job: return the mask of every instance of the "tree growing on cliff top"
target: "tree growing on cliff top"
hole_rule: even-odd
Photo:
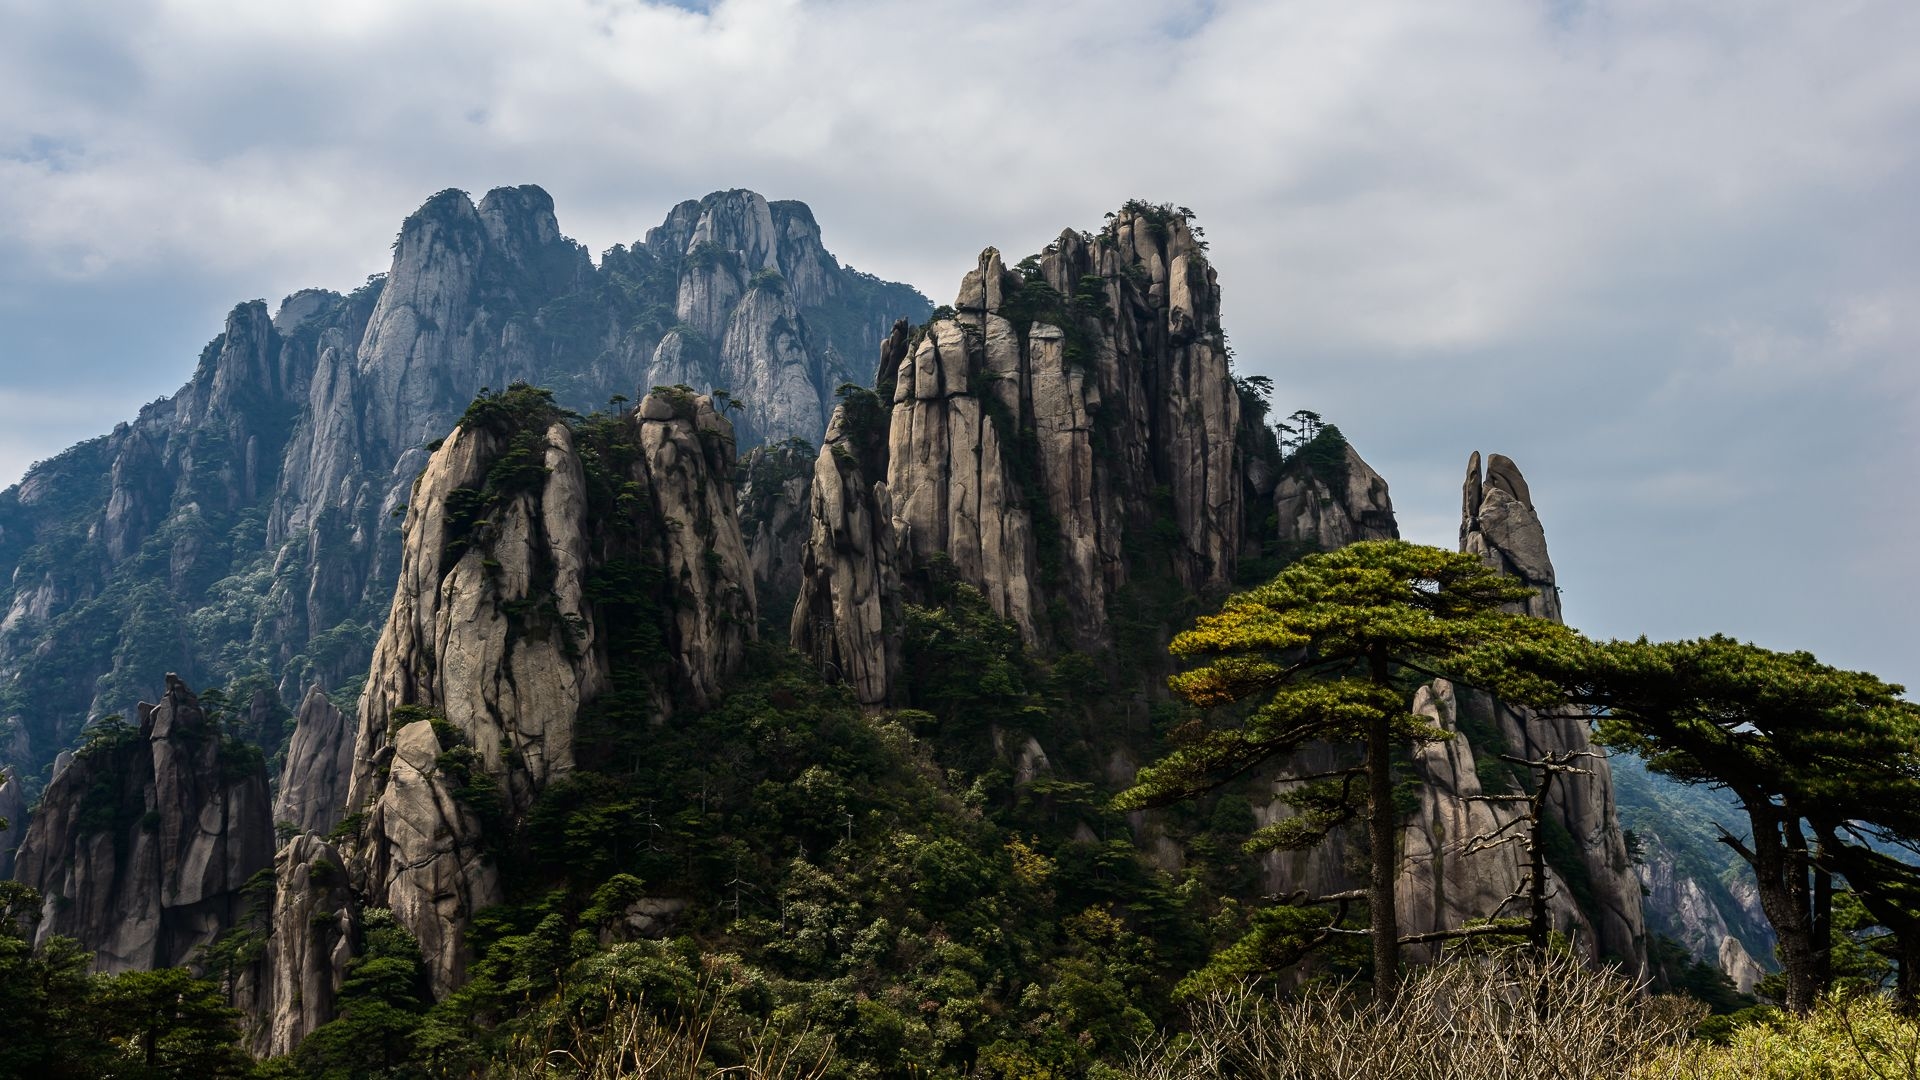
[[[1393,894],[1398,868],[1392,754],[1408,741],[1449,737],[1412,711],[1405,676],[1428,678],[1459,675],[1471,666],[1507,700],[1527,702],[1552,691],[1551,684],[1469,661],[1486,647],[1570,636],[1563,627],[1506,610],[1529,597],[1532,589],[1489,568],[1476,557],[1400,541],[1372,541],[1299,560],[1265,585],[1230,598],[1219,614],[1204,617],[1171,643],[1175,656],[1202,664],[1170,679],[1173,691],[1210,714],[1176,733],[1174,751],[1141,771],[1116,804],[1129,810],[1190,800],[1271,761],[1289,759],[1313,744],[1362,742],[1366,749],[1364,765],[1334,773],[1339,793],[1306,812],[1254,833],[1251,850],[1308,847],[1364,809],[1370,866],[1367,890],[1375,993],[1391,1001],[1398,980],[1400,939]],[[1351,786],[1364,779],[1364,798],[1352,799]]]

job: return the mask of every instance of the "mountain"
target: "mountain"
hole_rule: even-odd
[[[137,418],[34,467],[0,498],[0,756],[35,791],[49,763],[88,720],[129,708],[163,671],[249,699],[266,687],[290,708],[317,684],[350,702],[381,627],[401,564],[398,518],[429,452],[481,390],[527,380],[555,389],[560,404],[580,410],[660,384],[731,391],[731,418],[746,443],[820,437],[837,388],[860,371],[896,318],[924,318],[929,304],[915,291],[842,267],[824,248],[807,207],[735,190],[680,204],[639,242],[610,249],[597,263],[559,231],[550,197],[536,186],[494,189],[476,204],[459,190],[438,193],[402,223],[389,271],[346,295],[311,289],[286,298],[272,314],[261,300],[237,305],[180,392],[142,408]],[[285,740],[290,709],[274,706],[247,736],[272,750]]]
[[[242,918],[253,876],[271,865],[274,839],[263,760],[256,748],[226,736],[185,684],[170,675],[161,703],[140,705],[138,724],[114,723],[95,728],[88,743],[57,769],[18,852],[13,877],[39,892],[43,902],[35,930],[42,943],[54,934],[79,940],[95,953],[95,970],[114,972],[176,966],[204,960],[200,953]]]
[[[100,485],[111,494],[143,463],[168,500],[193,495],[199,531],[155,527],[112,569],[162,607],[240,545],[227,522],[260,522],[254,568],[200,588],[260,622],[250,638],[196,607],[181,623],[192,636],[228,627],[229,687],[206,708],[170,678],[164,737],[103,723],[91,730],[127,760],[87,750],[50,784],[22,848],[21,877],[53,898],[122,867],[103,844],[154,851],[161,880],[221,852],[219,883],[186,898],[164,960],[222,970],[260,1051],[342,1062],[385,1046],[452,1057],[502,1049],[585,996],[643,992],[676,1007],[719,985],[741,1013],[831,1032],[856,1066],[1080,1074],[1170,1017],[1178,980],[1259,930],[1271,897],[1350,890],[1360,837],[1342,834],[1312,852],[1245,854],[1251,831],[1293,813],[1299,774],[1350,765],[1358,748],[1331,745],[1293,770],[1261,769],[1199,804],[1124,815],[1109,800],[1193,718],[1165,690],[1171,633],[1306,552],[1398,535],[1387,483],[1332,424],[1284,447],[1266,424],[1266,387],[1234,373],[1204,239],[1186,212],[1139,202],[1010,266],[989,247],[963,275],[954,303],[914,317],[871,321],[879,364],[870,385],[826,386],[833,346],[809,368],[769,345],[783,319],[814,337],[827,264],[782,258],[818,234],[798,211],[732,193],[682,207],[642,243],[593,263],[556,232],[545,199],[517,188],[474,205],[443,194],[407,222],[388,279],[355,298],[305,294],[221,339],[205,385],[301,386],[308,404],[270,425],[272,396],[206,409]],[[1409,934],[1489,916],[1523,881],[1515,847],[1473,851],[1470,838],[1513,825],[1521,811],[1477,798],[1520,782],[1496,755],[1588,750],[1587,732],[1437,681],[1419,690],[1415,707],[1456,738],[1409,749],[1400,896]],[[1555,924],[1590,955],[1646,964],[1640,895],[1603,758],[1559,788],[1545,813]],[[1545,534],[1517,466],[1474,455],[1463,496],[1462,547],[1535,588],[1529,611],[1559,617]],[[86,818],[96,787],[143,806],[161,746],[179,729],[231,756],[199,762],[200,802],[151,800],[161,836],[220,820],[222,840],[153,846],[137,822]],[[669,327],[595,299],[595,350],[563,351],[565,310],[656,249],[680,251]],[[759,403],[696,390],[695,357],[769,374],[807,370],[815,414],[776,377]],[[676,381],[582,416],[583,380],[605,391],[614,372]],[[88,527],[179,519],[181,506],[114,496]],[[115,911],[61,925],[118,958]],[[287,746],[270,806],[249,741]],[[329,627],[329,653],[296,652],[288,621]],[[778,425],[826,416],[819,450]],[[498,387],[447,406],[455,378]],[[57,727],[14,727],[37,753]],[[17,630],[65,624],[55,605]],[[547,370],[549,390],[509,381]],[[113,665],[154,659],[115,646]],[[15,686],[44,677],[22,658]],[[228,459],[208,447],[265,447]]]

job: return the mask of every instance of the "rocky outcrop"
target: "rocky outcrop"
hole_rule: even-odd
[[[1393,539],[1400,537],[1386,481],[1362,459],[1344,437],[1323,431],[1315,446],[1290,455],[1280,468],[1272,493],[1279,541],[1328,552],[1357,541]]]
[[[27,824],[27,807],[22,784],[10,771],[0,771],[0,881],[11,877],[15,851],[24,836]]]
[[[1010,270],[991,248],[965,276],[953,307],[913,334],[891,338],[876,381],[875,421],[888,431],[885,456],[855,451],[845,422],[839,448],[825,447],[816,477],[814,540],[796,614],[818,625],[876,586],[880,573],[852,538],[870,522],[888,523],[901,579],[950,574],[980,589],[996,612],[1014,624],[1030,647],[1101,651],[1111,643],[1108,599],[1141,575],[1169,577],[1191,592],[1218,592],[1228,587],[1246,533],[1248,474],[1241,409],[1218,320],[1219,292],[1213,271],[1184,214],[1132,202],[1099,235],[1067,231],[1043,252]],[[822,665],[871,673],[888,671],[883,632],[864,621],[848,627],[816,625],[807,638]],[[871,703],[887,698],[877,675],[858,693]],[[857,576],[841,582],[835,567]]]
[[[902,658],[901,586],[891,500],[885,479],[884,411],[877,397],[855,397],[836,409],[815,468],[811,491],[811,529],[800,560],[800,599],[793,608],[789,639],[795,648],[812,657],[825,677],[846,684],[860,702],[871,707],[892,703]],[[905,349],[906,329],[902,324],[889,339],[885,355],[896,358]]]
[[[178,677],[170,674],[161,704],[139,706],[139,725],[99,728],[87,748],[52,779],[19,851],[14,876],[44,897],[37,939],[59,935],[75,938],[94,953],[95,970],[113,972],[183,965],[243,915],[248,880],[271,864],[273,835],[264,768],[257,754],[227,740]]]
[[[1567,776],[1550,792],[1549,813],[1569,833],[1590,883],[1586,900],[1601,952],[1644,965],[1646,954],[1645,927],[1639,883],[1630,862],[1615,805],[1611,769],[1604,753],[1592,744],[1586,723],[1577,719],[1552,719],[1500,704],[1488,705],[1512,754],[1530,759],[1557,752],[1593,753],[1584,765],[1588,774]],[[1559,594],[1542,527],[1524,477],[1509,458],[1492,454],[1483,475],[1479,453],[1471,456],[1463,492],[1461,551],[1478,555],[1491,566],[1534,587],[1537,594],[1524,605],[1529,615],[1561,621]]]
[[[355,937],[355,912],[343,858],[331,844],[309,834],[294,837],[274,858],[275,885],[263,966],[264,977],[257,1003],[253,1042],[255,1051],[265,1056],[290,1053],[307,1033],[334,1018],[334,1007]]]
[[[802,580],[802,554],[809,536],[812,485],[817,453],[805,440],[793,439],[751,450],[741,458],[737,488],[741,528],[753,570],[756,592],[763,615],[784,621],[793,608]]]
[[[1489,708],[1486,698],[1462,700],[1457,688],[1443,679],[1417,690],[1412,711],[1454,738],[1421,743],[1414,748],[1413,767],[1420,777],[1420,806],[1402,828],[1403,863],[1395,894],[1403,932],[1415,934],[1462,927],[1474,920],[1527,917],[1529,876],[1524,848],[1526,808],[1523,804],[1479,801],[1482,795],[1508,795],[1518,791],[1507,769],[1497,767],[1484,772],[1502,781],[1494,791],[1482,787],[1482,756],[1496,755],[1498,747],[1477,747],[1463,733],[1461,709]],[[1549,910],[1554,929],[1595,952],[1594,926],[1575,900],[1563,874],[1549,866]]]
[[[898,317],[923,318],[930,305],[914,291],[841,267],[822,246],[819,227],[805,204],[767,200],[750,191],[733,190],[682,203],[629,254],[675,270],[673,308],[677,325],[653,350],[640,386],[686,384],[700,390],[727,389],[742,407],[734,418],[743,447],[798,437],[812,442],[822,434],[839,386],[859,378],[875,343]]]
[[[458,190],[436,194],[402,224],[389,271],[348,294],[304,289],[271,312],[261,300],[238,305],[184,387],[105,435],[38,465],[0,501],[0,678],[36,708],[21,721],[32,732],[33,757],[3,757],[35,776],[86,722],[137,696],[153,669],[173,669],[197,685],[222,685],[238,670],[275,670],[287,706],[315,683],[337,687],[364,672],[400,570],[399,517],[429,453],[422,444],[447,432],[480,390],[526,380],[548,384],[565,406],[584,411],[658,383],[734,391],[742,440],[821,436],[836,387],[850,378],[847,356],[865,361],[897,317],[922,318],[930,306],[916,291],[841,267],[821,245],[819,229],[807,207],[736,190],[680,205],[642,242],[609,250],[597,264],[560,232],[551,199],[537,187],[498,188],[476,202]]]
[[[434,454],[412,491],[399,584],[362,698],[348,808],[366,817],[348,853],[358,890],[419,938],[436,994],[463,981],[466,928],[473,912],[503,899],[489,844],[503,839],[543,787],[574,769],[574,721],[582,705],[605,692],[617,675],[608,648],[609,623],[590,587],[597,573],[613,570],[624,589],[654,581],[646,608],[658,613],[660,642],[652,686],[658,714],[709,704],[741,661],[755,623],[753,578],[735,514],[733,432],[707,397],[665,390],[648,396],[631,415],[576,434],[542,394],[522,388],[479,403]],[[599,440],[584,454],[576,438]]]
[[[338,824],[343,814],[353,762],[354,726],[317,685],[310,688],[301,703],[275,799],[273,815],[277,827],[287,826],[298,832],[324,836]]]
[[[1636,866],[1638,882],[1642,885],[1649,929],[1675,941],[1694,956],[1720,968],[1742,993],[1749,993],[1765,972],[1726,920],[1727,898],[1708,881],[1682,870],[1661,834],[1651,832],[1638,836],[1645,848],[1645,858]],[[1742,928],[1750,932],[1767,930],[1763,917],[1755,917]]]

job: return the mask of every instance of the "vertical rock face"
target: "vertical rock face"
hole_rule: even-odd
[[[838,387],[857,378],[878,339],[896,318],[923,319],[930,305],[915,291],[842,268],[822,246],[819,227],[805,204],[767,200],[750,191],[734,190],[679,204],[631,253],[676,270],[673,309],[678,324],[654,349],[639,385],[685,385],[728,389],[742,405],[735,419],[743,447],[796,437],[812,441],[822,434]]]
[[[803,551],[809,535],[811,495],[816,456],[813,447],[803,440],[795,439],[755,448],[742,457],[738,471],[739,519],[752,568],[759,607],[765,616],[784,619],[791,611],[801,585]]]
[[[274,858],[275,889],[270,914],[272,930],[267,941],[254,1042],[255,1051],[266,1056],[290,1053],[307,1033],[334,1018],[334,1006],[352,951],[355,913],[342,857],[332,845],[309,834],[294,837]]]
[[[609,250],[597,265],[559,230],[551,199],[536,186],[494,189],[477,203],[458,190],[436,194],[402,224],[389,271],[347,295],[308,289],[285,299],[274,314],[259,300],[237,306],[181,391],[144,407],[133,421],[39,465],[0,498],[0,684],[35,708],[21,713],[34,755],[0,757],[36,776],[86,721],[143,692],[153,670],[174,670],[197,685],[221,685],[238,669],[278,671],[288,706],[313,682],[336,687],[364,672],[400,570],[399,514],[428,455],[422,444],[446,432],[481,389],[524,380],[551,386],[565,405],[582,411],[656,383],[729,388],[740,400],[741,439],[818,438],[850,357],[867,358],[897,317],[923,318],[930,305],[916,292],[840,266],[821,244],[819,229],[807,207],[736,190],[680,205],[642,242]]]
[[[821,622],[868,608],[839,599],[865,595],[883,575],[872,563],[880,545],[853,543],[871,521],[889,523],[900,576],[948,572],[979,588],[1030,646],[1098,650],[1110,642],[1107,599],[1141,573],[1169,575],[1190,591],[1224,590],[1246,534],[1248,475],[1241,409],[1218,320],[1219,292],[1213,271],[1183,214],[1131,203],[1098,235],[1070,231],[1012,271],[991,248],[965,276],[951,311],[911,335],[898,328],[883,352],[874,415],[888,430],[884,456],[842,421],[839,448],[824,448],[815,483],[816,518],[795,626],[805,612],[816,657],[837,668],[872,673],[858,693],[871,703],[886,699],[886,635],[866,619],[844,629]],[[832,570],[856,575],[842,583]]]
[[[573,724],[581,706],[606,690],[611,677],[603,618],[590,594],[593,577],[611,564],[643,568],[658,580],[664,670],[654,682],[659,710],[709,704],[724,677],[738,667],[755,622],[753,577],[735,514],[733,433],[708,398],[676,392],[651,394],[631,415],[600,429],[590,468],[571,427],[539,396],[523,389],[479,405],[434,454],[412,490],[399,583],[361,701],[348,808],[366,816],[349,856],[359,892],[393,913],[420,940],[437,994],[464,978],[464,932],[472,913],[502,899],[488,845],[512,829],[542,787],[573,770]]]
[[[27,823],[27,807],[21,783],[9,772],[0,772],[0,823],[0,858],[0,881],[11,877],[15,851],[24,835]]]
[[[883,476],[887,454],[882,410],[877,399],[855,398],[836,409],[816,464],[811,488],[810,531],[800,561],[799,598],[793,609],[789,637],[794,647],[814,658],[825,676],[845,683],[864,705],[890,704],[902,658],[901,586],[891,499]],[[885,355],[896,358],[905,347],[906,329],[902,323],[889,339]]]
[[[1639,881],[1631,865],[1615,807],[1611,768],[1603,753],[1593,746],[1585,723],[1575,719],[1545,719],[1525,710],[1495,704],[1491,706],[1506,741],[1516,755],[1534,760],[1549,752],[1592,752],[1597,755],[1583,763],[1589,774],[1566,776],[1551,792],[1549,812],[1570,835],[1589,880],[1590,911],[1600,949],[1607,954],[1644,964],[1646,943]],[[1461,549],[1537,589],[1525,608],[1530,615],[1561,621],[1560,601],[1542,527],[1524,477],[1509,458],[1492,454],[1483,475],[1478,452],[1471,456],[1463,492]]]
[[[325,835],[340,823],[353,763],[354,727],[344,715],[317,685],[310,688],[300,707],[275,799],[273,815],[276,826],[285,824],[302,833]]]
[[[1339,458],[1324,464],[1316,454],[1296,453],[1281,466],[1272,492],[1280,540],[1329,551],[1362,540],[1398,539],[1399,534],[1386,483],[1343,438],[1339,440]]]
[[[244,907],[243,888],[255,873],[271,865],[273,836],[264,772],[258,758],[226,742],[183,682],[171,674],[160,705],[141,704],[139,727],[103,735],[51,781],[18,854],[14,877],[39,891],[45,901],[37,936],[69,935],[95,952],[95,970],[113,972],[182,965],[238,919]]]

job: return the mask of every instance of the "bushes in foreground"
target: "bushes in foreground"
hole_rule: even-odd
[[[1826,999],[1807,1017],[1763,1013],[1714,1042],[1691,1035],[1706,1015],[1705,1006],[1686,997],[1645,994],[1641,986],[1613,971],[1592,969],[1570,956],[1507,952],[1462,957],[1410,972],[1397,1000],[1385,1007],[1346,986],[1309,986],[1287,995],[1241,989],[1219,990],[1191,1003],[1189,1033],[1148,1046],[1117,1074],[1127,1080],[1479,1080],[1867,1080],[1920,1077],[1920,1023],[1900,1015],[1881,993]]]

